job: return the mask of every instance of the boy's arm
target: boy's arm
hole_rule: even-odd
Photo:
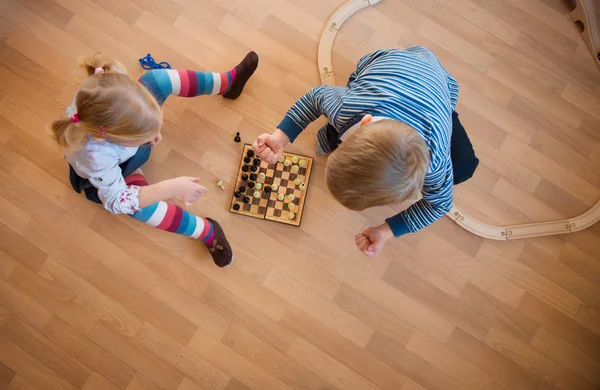
[[[439,185],[432,186],[425,185],[423,189],[423,199],[414,204],[404,211],[386,220],[392,231],[395,237],[420,230],[430,225],[449,211],[452,205],[453,193],[453,179],[451,167],[446,173],[443,182]]]
[[[344,94],[345,89],[341,87],[317,86],[311,90],[301,98],[291,107],[278,127],[289,138],[290,142],[294,142],[298,135],[311,123],[317,119],[322,115],[332,118],[340,107]]]

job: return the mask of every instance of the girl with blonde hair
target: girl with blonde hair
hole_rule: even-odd
[[[221,227],[215,220],[196,216],[173,204],[165,201],[172,198],[182,201],[188,207],[207,191],[194,177],[178,177],[149,185],[140,168],[148,159],[152,147],[162,140],[161,129],[163,121],[161,106],[170,95],[189,97],[204,95],[220,95],[229,99],[236,99],[258,66],[258,55],[251,51],[239,65],[227,72],[217,73],[161,69],[148,72],[136,81],[130,79],[124,66],[116,60],[106,59],[98,53],[91,57],[82,57],[78,63],[86,70],[89,77],[82,82],[72,104],[66,111],[66,118],[56,120],[50,125],[52,136],[63,150],[70,167],[70,180],[73,187],[78,193],[84,192],[87,198],[98,203],[102,203],[107,210],[115,214],[127,214],[138,220],[160,229],[201,240],[207,247],[215,263],[220,267],[228,266],[233,259],[233,252]]]

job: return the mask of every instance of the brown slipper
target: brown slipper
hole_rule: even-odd
[[[233,260],[234,256],[233,252],[224,232],[219,223],[209,218],[206,219],[211,222],[213,226],[213,233],[214,235],[212,243],[210,245],[206,245],[211,255],[214,262],[218,267],[222,268],[227,266],[231,264]]]
[[[257,68],[259,60],[259,57],[257,53],[252,51],[248,53],[244,59],[235,67],[237,71],[236,78],[231,87],[229,91],[222,96],[225,98],[234,100],[237,99],[242,92],[246,83],[253,74]]]

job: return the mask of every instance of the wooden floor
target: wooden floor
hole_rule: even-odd
[[[333,202],[324,185],[324,159],[318,157],[301,229],[232,215],[226,212],[241,146],[231,141],[237,130],[248,143],[260,132],[273,130],[291,103],[317,82],[316,50],[321,30],[340,0],[0,0],[0,389],[316,389],[551,389],[580,390],[600,387],[600,226],[567,236],[497,243],[469,235],[446,218],[417,234],[391,241],[377,260],[366,259],[355,249],[352,236],[392,213],[385,208],[352,214]],[[577,216],[600,198],[600,75],[560,0],[384,0],[375,7],[362,11],[344,25],[335,46],[334,71],[341,85],[360,56],[377,47],[429,46],[461,84],[460,114],[482,161],[474,179],[456,189],[457,205],[486,222],[511,223]],[[44,124],[61,115],[76,91],[74,61],[79,55],[102,51],[123,61],[136,78],[142,72],[136,60],[147,53],[178,68],[225,70],[234,65],[251,48],[261,53],[261,67],[241,98],[233,103],[220,98],[170,99],[165,108],[164,142],[156,148],[144,171],[153,182],[178,175],[199,175],[212,191],[193,207],[194,212],[218,219],[227,230],[237,255],[233,267],[217,270],[204,249],[191,240],[147,228],[126,217],[115,217],[73,192],[68,183],[66,163],[44,132]],[[313,155],[318,122],[289,150]],[[218,178],[224,180],[226,192],[211,185]]]

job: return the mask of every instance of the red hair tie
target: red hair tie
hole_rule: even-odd
[[[104,138],[107,138],[107,134],[105,130],[104,126],[100,126],[99,128],[101,133]]]
[[[80,122],[80,120],[77,113],[75,113],[70,119],[72,123],[75,123],[73,124]]]

